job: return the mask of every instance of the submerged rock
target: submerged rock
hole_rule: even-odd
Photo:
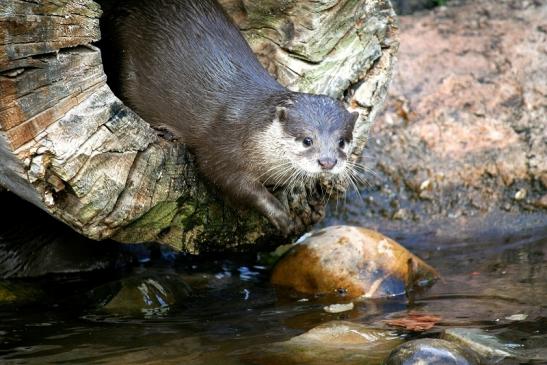
[[[28,284],[18,283],[13,283],[5,281],[0,281],[0,306],[4,305],[17,304],[22,304],[36,302],[43,298],[44,294],[43,292],[34,286]]]
[[[125,278],[119,281],[102,286],[92,291],[92,295],[101,302],[101,308],[111,313],[118,314],[137,314],[152,315],[165,313],[174,307],[182,306],[189,295],[191,291],[188,285],[175,274],[143,274]]]
[[[433,365],[477,365],[480,363],[478,357],[471,352],[466,350],[457,344],[440,339],[420,339],[407,342],[401,345],[393,351],[385,362],[385,365],[420,365],[424,364]]]
[[[363,228],[348,226],[333,226],[316,231],[285,254],[274,267],[271,280],[274,285],[291,288],[299,292],[310,294],[334,294],[349,298],[365,297],[369,298],[402,295],[415,286],[430,284],[439,277],[437,272],[427,264],[391,239],[377,232]]]
[[[497,337],[479,328],[451,328],[444,331],[442,337],[447,340],[454,342],[471,349],[477,353],[486,360],[494,362],[498,362],[504,359],[515,357],[514,346],[502,343]]]
[[[316,365],[327,364],[342,364],[346,365],[369,364],[379,364],[389,353],[395,347],[401,343],[402,339],[393,331],[369,327],[361,324],[343,321],[331,321],[316,327],[303,334],[286,341],[270,345],[265,349],[262,357],[250,362],[263,365],[268,364],[312,364]]]

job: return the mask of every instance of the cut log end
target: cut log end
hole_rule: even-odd
[[[276,244],[283,241],[264,218],[251,211],[240,212],[226,205],[218,194],[201,180],[196,171],[193,157],[184,146],[165,138],[117,99],[106,83],[99,50],[92,44],[99,39],[100,8],[90,0],[28,2],[8,1],[0,6],[0,32],[4,41],[0,48],[0,185],[40,207],[86,236],[98,240],[110,238],[123,242],[159,241],[180,250],[195,253],[230,249],[239,250],[258,244]],[[278,7],[276,2],[267,1],[257,4],[243,0],[221,0],[222,4],[233,18],[268,71],[291,90],[325,94],[344,100],[350,109],[359,111],[361,116],[355,129],[356,147],[352,158],[358,159],[364,147],[368,130],[385,97],[397,49],[396,28],[393,10],[387,0],[334,1],[328,6],[305,0],[293,1],[286,7]],[[275,193],[289,208],[296,225],[295,236],[302,233],[324,216],[325,192],[345,188],[340,182],[329,186],[320,184]]]

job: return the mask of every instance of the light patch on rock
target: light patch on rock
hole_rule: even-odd
[[[334,304],[327,306],[323,308],[325,312],[330,313],[340,313],[352,310],[354,309],[354,304],[355,303],[352,302],[345,304]]]
[[[505,319],[513,321],[522,321],[527,319],[528,317],[528,315],[526,314],[516,314],[512,315],[505,317]]]
[[[444,331],[442,338],[462,345],[469,348],[485,358],[495,361],[500,361],[503,359],[516,357],[511,348],[515,345],[502,343],[497,337],[481,329],[475,328],[451,328]]]

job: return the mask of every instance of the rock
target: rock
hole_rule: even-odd
[[[355,303],[352,302],[345,304],[334,304],[326,306],[323,309],[325,312],[334,314],[335,313],[340,313],[352,310],[354,309],[354,304]]]
[[[377,232],[364,228],[348,226],[333,226],[318,230],[286,253],[279,261],[273,269],[271,281],[274,285],[290,288],[302,293],[311,294],[328,294],[351,298],[365,297],[369,298],[402,295],[416,285],[423,285],[432,283],[439,276],[434,269],[391,239]]]
[[[496,363],[504,359],[510,358],[514,358],[516,354],[511,345],[502,343],[496,336],[488,333],[482,329],[474,328],[451,328],[444,331],[442,335],[442,338],[461,345],[471,349],[481,356],[489,361]]]
[[[411,215],[409,211],[406,209],[399,209],[393,214],[392,219],[397,220],[405,220],[410,219]]]
[[[43,292],[34,286],[22,283],[13,283],[4,281],[0,281],[0,306],[17,304],[18,305],[35,302],[39,301],[44,296]]]
[[[104,285],[91,291],[90,295],[97,301],[102,302],[101,309],[114,314],[129,315],[141,314],[148,315],[154,315],[167,313],[171,308],[184,306],[184,302],[190,294],[190,287],[175,274],[139,274],[121,280],[117,282]]]
[[[547,194],[545,194],[535,202],[535,205],[539,208],[547,209]]]
[[[525,189],[521,189],[517,191],[514,196],[514,199],[518,201],[525,199],[527,194],[527,190]]]
[[[478,365],[480,362],[478,357],[474,354],[465,350],[458,345],[441,339],[431,339],[427,338],[407,342],[396,348],[388,357],[384,364],[387,365],[419,365],[423,364],[434,365]]]
[[[366,326],[361,324],[344,321],[333,321],[325,323],[287,341],[273,344],[264,349],[264,353],[258,362],[250,361],[261,365],[270,364],[342,364],[346,365],[369,364],[379,364],[389,353],[394,347],[400,344],[402,340],[395,332]]]
[[[431,222],[462,215],[471,216],[466,225],[508,207],[515,214],[528,214],[532,211],[545,214],[547,178],[547,102],[547,62],[545,20],[547,16],[547,3],[543,1],[486,1],[448,1],[446,6],[400,18],[401,38],[397,69],[391,86],[386,108],[373,127],[367,149],[366,167],[377,174],[363,175],[373,188],[368,193],[374,197],[374,202],[355,199],[349,203],[356,216],[350,217],[352,223],[379,226],[386,230],[402,230],[419,224],[431,232]],[[425,3],[425,0],[394,1],[402,6]],[[389,206],[394,196],[391,192],[397,192],[398,207]],[[508,219],[510,228],[519,233],[522,227],[510,225],[516,219]],[[423,181],[429,181],[429,188],[419,191]]]

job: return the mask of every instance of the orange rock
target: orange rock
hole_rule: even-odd
[[[438,272],[393,240],[375,231],[359,227],[345,226],[332,226],[317,231],[287,252],[274,267],[271,279],[272,284],[293,289],[299,292],[310,294],[335,294],[342,295],[346,298],[356,298],[360,297],[371,298],[400,295],[418,283],[431,283],[438,278]]]

